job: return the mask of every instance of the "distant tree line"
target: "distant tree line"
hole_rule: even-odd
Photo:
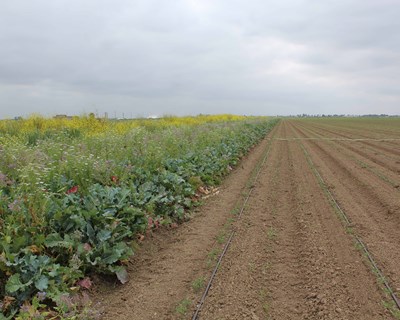
[[[378,114],[370,114],[360,115],[340,114],[326,114],[328,115],[322,114],[307,114],[303,113],[303,114],[292,115],[289,117],[297,117],[301,118],[310,117],[314,117],[318,118],[323,117],[331,118],[336,117],[383,117],[397,117],[400,115],[396,115]]]

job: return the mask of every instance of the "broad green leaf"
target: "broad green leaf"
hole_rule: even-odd
[[[7,293],[14,293],[28,286],[32,283],[32,280],[29,281],[25,284],[22,283],[20,279],[20,274],[13,274],[8,280],[5,287]]]
[[[88,236],[91,241],[93,241],[95,237],[95,233],[94,229],[91,224],[92,223],[87,223],[86,227],[86,231]]]
[[[121,254],[119,251],[115,250],[111,251],[106,252],[102,258],[102,263],[107,264],[107,265],[112,264],[116,262],[120,259],[121,255]]]
[[[57,233],[52,233],[46,237],[46,239],[44,243],[46,247],[50,248],[55,247],[69,248],[73,246],[74,243],[73,242],[69,237],[67,234],[64,239]]]
[[[98,232],[96,238],[97,236],[97,239],[101,242],[103,242],[109,239],[110,237],[111,239],[111,231],[107,230],[102,230]]]
[[[129,277],[128,273],[124,267],[120,266],[116,268],[115,273],[119,281],[123,284],[127,283],[129,279]]]
[[[48,286],[49,280],[47,276],[41,275],[39,279],[35,281],[35,286],[39,291],[43,291],[48,288]]]

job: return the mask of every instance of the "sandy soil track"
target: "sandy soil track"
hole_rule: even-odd
[[[258,161],[269,150],[267,161],[262,168],[242,217],[230,226],[236,233],[219,270],[200,314],[201,319],[396,319],[383,305],[381,300],[388,300],[366,260],[355,246],[352,235],[348,234],[313,173],[302,148],[306,150],[337,200],[351,219],[353,231],[364,240],[376,260],[395,288],[400,288],[400,272],[398,267],[400,236],[400,194],[396,183],[400,182],[396,153],[391,152],[388,157],[377,157],[371,150],[395,149],[396,144],[376,144],[372,141],[365,150],[365,144],[322,139],[333,135],[335,129],[302,121],[285,120],[280,123],[225,181],[219,194],[209,199],[190,222],[173,231],[158,234],[148,241],[131,265],[131,281],[124,286],[103,285],[96,298],[105,308],[105,319],[190,319],[195,305],[202,293],[194,290],[193,280],[210,277],[210,253],[221,249],[221,240],[229,231],[227,224],[234,216],[231,212],[235,208]],[[181,301],[188,301],[187,313],[176,311]],[[350,128],[343,136],[352,137]],[[312,137],[316,140],[303,139]]]

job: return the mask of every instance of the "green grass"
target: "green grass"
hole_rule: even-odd
[[[193,291],[197,293],[198,292],[204,287],[205,283],[205,278],[206,277],[202,276],[198,278],[192,282],[192,287]]]
[[[208,268],[212,267],[213,263],[216,261],[218,257],[219,251],[217,248],[213,248],[208,254],[207,257],[207,261],[206,263]]]
[[[268,229],[267,234],[268,239],[272,241],[276,239],[277,235],[277,233],[275,229],[272,226]]]
[[[225,241],[226,236],[224,231],[222,231],[217,235],[216,240],[218,243],[219,244],[223,244]]]
[[[179,302],[175,309],[175,312],[180,315],[186,315],[188,311],[188,309],[191,305],[192,304],[191,300],[187,299],[183,299],[183,300]]]

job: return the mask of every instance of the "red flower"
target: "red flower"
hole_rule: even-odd
[[[116,176],[111,176],[111,179],[114,183],[118,183],[118,177]]]
[[[69,194],[78,192],[78,186],[74,186],[65,193]]]

